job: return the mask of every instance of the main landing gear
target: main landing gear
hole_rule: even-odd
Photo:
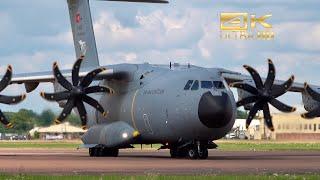
[[[108,148],[102,147],[92,147],[94,148],[89,148],[89,155],[92,157],[118,157],[119,151],[119,149]]]
[[[198,141],[189,143],[179,146],[175,145],[170,147],[170,154],[172,158],[180,158],[199,159],[207,159],[208,157],[208,149],[213,149],[217,147],[216,144],[214,144],[203,142]]]

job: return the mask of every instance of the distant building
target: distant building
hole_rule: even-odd
[[[298,140],[320,141],[320,118],[317,118],[309,120],[303,119],[300,114],[292,113],[287,114],[285,113],[280,113],[276,114],[272,114],[274,129],[276,130],[272,133],[265,125],[263,117],[259,117],[258,119],[253,119],[248,129],[246,129],[246,119],[236,119],[235,123],[232,130],[226,137],[230,139],[243,139],[242,137],[245,133],[246,139],[262,139],[285,140]]]
[[[30,136],[33,137],[35,136],[35,133],[39,133],[39,135],[40,139],[47,140],[54,140],[69,139],[69,140],[73,139],[77,139],[81,137],[81,135],[85,133],[86,131],[78,127],[70,125],[68,122],[65,123],[57,125],[53,125],[48,127],[36,127],[29,131]]]
[[[272,134],[272,138],[274,139],[281,140],[320,140],[320,118],[317,118],[309,120],[304,119],[298,114],[293,113],[291,114],[273,114],[273,121],[275,130]]]

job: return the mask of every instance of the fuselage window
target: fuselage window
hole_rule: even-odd
[[[197,80],[195,80],[192,87],[191,86],[191,90],[198,90],[199,88],[199,81]]]
[[[225,87],[223,83],[224,82],[218,81],[213,81],[214,87],[217,89],[224,89]]]
[[[213,87],[213,82],[211,81],[201,81],[201,88],[206,89],[212,89]]]
[[[185,85],[184,90],[189,90],[193,82],[193,80],[188,80],[187,84]]]

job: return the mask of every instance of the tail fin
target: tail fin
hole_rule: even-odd
[[[99,66],[99,62],[96,45],[92,22],[91,14],[90,11],[89,0],[67,0],[68,4],[69,11],[72,30],[75,50],[77,58],[83,55],[85,56],[85,60],[82,65],[83,68],[94,68]],[[120,1],[133,2],[154,3],[169,3],[165,0],[104,0],[107,1]]]
[[[77,58],[83,55],[85,56],[85,61],[83,61],[82,67],[87,68],[93,68],[99,66],[99,62],[96,45],[92,22],[89,3],[89,0],[67,0],[68,4],[69,11],[72,30],[75,50]]]

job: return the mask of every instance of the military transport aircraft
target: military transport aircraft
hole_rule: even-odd
[[[246,75],[220,68],[207,68],[190,65],[171,64],[167,65],[141,64],[120,64],[100,67],[97,52],[88,0],[67,0],[69,9],[75,49],[78,59],[71,70],[60,71],[57,63],[53,63],[53,72],[44,72],[12,75],[12,69],[10,65],[0,84],[0,92],[11,83],[24,84],[27,92],[32,92],[40,83],[49,82],[54,84],[54,93],[40,93],[43,98],[50,101],[57,101],[63,110],[54,123],[60,123],[75,109],[80,116],[84,128],[89,128],[82,138],[83,147],[89,148],[89,156],[118,156],[119,149],[132,147],[131,144],[150,144],[161,143],[163,149],[170,149],[171,157],[187,157],[193,159],[206,159],[208,155],[208,149],[217,148],[213,141],[224,137],[231,129],[235,121],[237,107],[243,106],[250,111],[247,121],[247,127],[259,109],[263,111],[265,122],[269,130],[274,130],[269,108],[269,104],[284,112],[294,112],[295,108],[284,104],[276,99],[288,91],[301,92],[306,110],[311,111],[301,116],[308,118],[320,116],[320,99],[319,88],[311,87],[306,84],[294,83],[294,75],[286,81],[275,80],[276,71],[272,61],[268,60],[269,71],[266,78],[261,78],[258,72],[250,66],[244,66],[251,76]],[[15,104],[25,99],[26,95],[12,97],[0,95],[0,103]],[[169,3],[163,0],[112,0],[116,1],[160,3]],[[1,122],[9,128],[14,127],[0,111]],[[239,101],[237,103],[229,86],[238,88]]]

